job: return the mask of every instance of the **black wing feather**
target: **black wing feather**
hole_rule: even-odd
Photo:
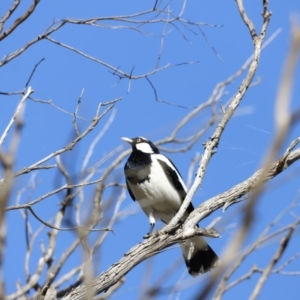
[[[128,191],[130,195],[134,202],[136,200],[131,190],[127,179],[126,178],[126,183]]]
[[[184,188],[179,179],[178,175],[181,176],[178,170],[171,160],[169,158],[168,160],[173,167],[174,167],[177,172],[176,172],[171,168],[170,168],[166,162],[159,159],[157,159],[160,164],[164,170],[173,186],[177,189],[181,197],[182,203],[185,198],[187,193],[186,192]],[[190,213],[194,210],[192,203],[190,203],[188,209],[187,207],[187,212]]]

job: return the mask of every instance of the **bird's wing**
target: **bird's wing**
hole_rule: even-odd
[[[159,155],[155,155],[155,156],[157,160],[160,164],[163,169],[168,176],[170,180],[173,185],[177,190],[182,191],[182,194],[186,194],[187,192],[187,190],[182,178],[178,170],[171,160],[164,156],[160,154]]]
[[[131,197],[134,201],[136,200],[130,188],[130,186],[128,181],[126,178],[126,183],[128,191]]]
[[[157,155],[156,157],[159,163],[169,178],[169,179],[174,187],[185,197],[186,193],[187,192],[186,187],[179,172],[176,167],[172,162],[171,160],[170,160],[166,157],[161,155]]]
[[[178,170],[171,160],[164,156],[160,154],[156,156],[157,160],[167,175],[171,183],[178,191],[181,197],[182,203],[185,198],[187,193],[187,189],[183,180]],[[188,212],[189,213],[194,210],[192,203],[191,202],[187,210]]]

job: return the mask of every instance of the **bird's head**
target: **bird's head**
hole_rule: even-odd
[[[148,153],[151,154],[155,153],[159,153],[159,151],[157,147],[150,141],[147,139],[143,137],[130,138],[122,137],[121,139],[131,144],[132,148],[133,151],[138,150],[144,153]]]

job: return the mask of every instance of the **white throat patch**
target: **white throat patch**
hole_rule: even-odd
[[[153,150],[148,143],[144,142],[136,144],[136,149],[141,151],[145,153],[154,153]]]

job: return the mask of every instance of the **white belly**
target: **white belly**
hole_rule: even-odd
[[[149,179],[140,184],[132,185],[131,188],[133,194],[143,210],[149,218],[150,214],[157,220],[159,219],[168,224],[179,209],[182,203],[180,195],[172,185],[163,170],[159,163],[155,160],[153,160],[150,172]]]

